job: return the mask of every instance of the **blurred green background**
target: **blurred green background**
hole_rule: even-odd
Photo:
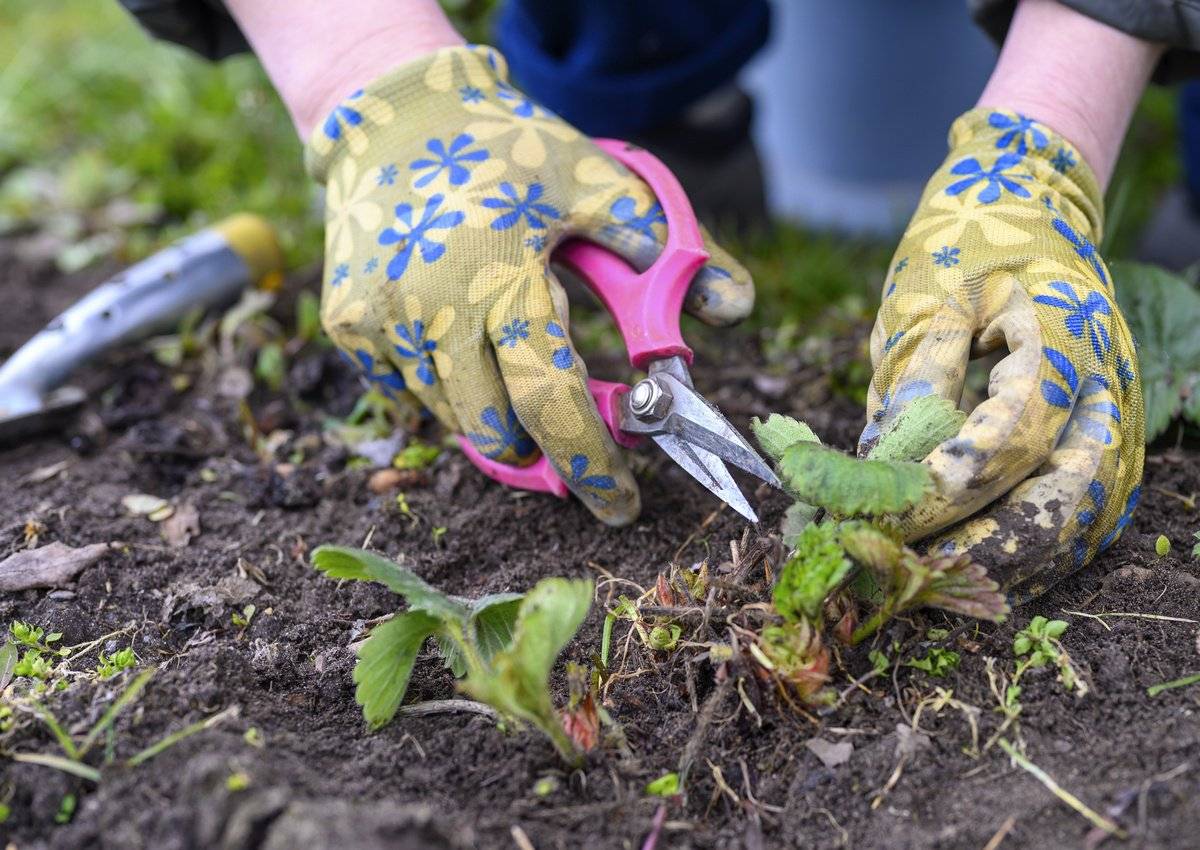
[[[302,268],[319,261],[322,242],[318,192],[302,169],[301,148],[286,113],[254,58],[245,55],[214,64],[146,36],[114,0],[0,0],[0,185],[0,233],[37,234],[39,250],[68,272],[110,255],[124,262],[236,210],[260,212],[278,225],[290,264]],[[762,302],[772,303],[771,322],[806,325],[830,302],[839,302],[841,315],[869,315],[892,246],[813,235],[785,226],[733,246],[755,274]],[[1178,178],[1172,94],[1152,91],[1143,103],[1110,193],[1107,247],[1110,257],[1127,255],[1162,189]],[[443,4],[470,39],[487,40],[487,18],[495,0],[448,0]]]

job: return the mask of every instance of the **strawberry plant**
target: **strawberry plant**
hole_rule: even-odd
[[[982,619],[1002,619],[1008,609],[996,583],[987,577],[986,570],[965,555],[919,554],[905,545],[888,518],[915,505],[933,486],[931,472],[918,461],[940,442],[956,434],[965,417],[948,402],[935,396],[916,401],[883,433],[867,459],[859,460],[823,446],[806,424],[778,414],[752,423],[755,436],[766,453],[774,460],[785,488],[795,501],[785,516],[783,535],[792,552],[782,567],[772,594],[773,610],[784,622],[763,628],[756,648],[762,665],[791,683],[800,696],[810,702],[822,700],[829,655],[823,637],[828,620],[834,635],[845,642],[860,643],[898,613],[927,605]],[[949,670],[947,658],[928,661],[929,672]],[[874,610],[860,623],[859,607],[865,604]]]
[[[312,564],[329,578],[379,582],[405,599],[408,608],[376,626],[359,648],[353,676],[357,700],[371,729],[382,727],[394,717],[403,701],[419,650],[432,637],[445,665],[457,677],[465,679],[459,687],[471,696],[495,708],[504,717],[529,723],[546,735],[566,762],[577,763],[580,755],[555,710],[547,682],[558,655],[575,634],[590,608],[592,584],[589,580],[543,579],[526,594],[493,594],[471,600],[445,594],[400,564],[366,551],[324,545],[313,551]]]

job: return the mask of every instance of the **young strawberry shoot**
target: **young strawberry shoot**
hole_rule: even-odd
[[[463,680],[461,690],[498,711],[504,717],[531,724],[549,738],[564,761],[577,765],[582,757],[554,707],[547,683],[556,659],[575,634],[591,607],[592,583],[588,580],[544,579],[525,594],[494,594],[471,600],[442,593],[405,567],[371,552],[323,545],[312,552],[313,565],[331,579],[379,582],[402,597],[409,607],[376,626],[359,648],[353,676],[357,700],[370,727],[375,730],[389,722],[401,707],[419,650],[432,637],[447,669]]]
[[[785,623],[763,628],[758,646],[769,669],[791,681],[797,692],[809,702],[827,701],[819,683],[827,678],[828,652],[823,643],[827,621],[837,639],[856,645],[877,632],[886,622],[905,611],[928,606],[982,619],[1001,620],[1008,606],[984,568],[965,555],[921,554],[904,545],[891,518],[917,504],[935,484],[928,468],[917,462],[939,443],[957,433],[965,416],[945,400],[931,396],[914,401],[881,436],[866,459],[857,459],[823,446],[806,424],[778,414],[753,422],[754,437],[775,463],[785,488],[795,501],[784,516],[783,537],[793,551],[783,566],[773,594],[774,610]],[[861,607],[867,606],[871,613],[860,621]]]

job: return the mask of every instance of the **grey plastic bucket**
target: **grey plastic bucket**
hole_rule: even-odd
[[[996,48],[971,20],[964,0],[846,0],[839,2],[784,0],[774,3],[773,40],[742,77],[756,98],[756,138],[767,169],[768,202],[774,215],[812,227],[861,234],[893,236],[903,229],[929,176],[946,155],[946,131],[955,117],[973,106],[995,62]]]

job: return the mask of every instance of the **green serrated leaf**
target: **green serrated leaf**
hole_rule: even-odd
[[[473,603],[471,620],[474,626],[479,651],[485,662],[489,662],[495,654],[508,648],[512,643],[523,594],[503,593],[482,597]]]
[[[941,443],[956,436],[967,418],[967,414],[959,409],[950,401],[938,395],[927,395],[918,398],[907,404],[901,413],[888,426],[869,453],[868,458],[873,460],[918,462],[923,459]]]
[[[798,442],[810,442],[819,444],[820,440],[808,425],[791,417],[778,414],[770,414],[765,422],[756,417],[752,419],[751,428],[756,440],[770,458],[778,463],[790,446]]]
[[[4,690],[13,677],[15,669],[19,659],[19,652],[16,645],[11,641],[7,641],[0,649],[0,693]]]
[[[431,586],[412,571],[386,558],[364,550],[331,546],[320,546],[312,552],[312,564],[330,578],[340,579],[377,581],[403,597],[411,609],[425,611],[438,617],[466,620],[471,610],[463,603]]]
[[[571,762],[578,761],[578,754],[561,726],[549,692],[548,680],[557,657],[574,636],[591,606],[592,581],[549,578],[539,582],[520,603],[512,641],[509,647],[495,654],[484,670],[469,673],[462,687],[467,693],[497,709],[504,715],[531,723],[550,738],[563,758]]]
[[[648,795],[662,797],[672,797],[679,793],[680,782],[678,773],[674,772],[669,772],[650,782],[645,786],[645,790]]]
[[[440,620],[424,611],[408,611],[375,626],[368,637],[358,649],[353,675],[356,686],[355,698],[371,728],[378,729],[393,718],[405,695],[417,654],[426,639],[437,632],[441,625]]]
[[[814,519],[819,509],[812,505],[802,502],[793,502],[786,510],[781,525],[781,534],[783,544],[790,549],[795,547],[801,533]]]
[[[917,463],[855,459],[835,450],[811,443],[795,443],[786,450],[779,466],[781,477],[800,500],[822,507],[839,516],[865,516],[899,512],[917,503],[932,486],[932,476],[927,467]]]
[[[846,577],[853,565],[846,556],[839,540],[837,528],[830,523],[810,524],[799,535],[794,553],[783,566],[773,593],[774,605],[779,614],[791,623],[803,618],[818,623],[825,599]]]
[[[1116,288],[1117,301],[1138,344],[1138,360],[1143,392],[1147,441],[1153,440],[1165,430],[1174,418],[1184,412],[1184,397],[1200,384],[1200,334],[1195,333],[1200,324],[1200,294],[1183,279],[1157,267],[1129,262],[1115,262],[1109,265]],[[1200,400],[1191,392],[1186,412],[1193,423],[1200,424]]]

